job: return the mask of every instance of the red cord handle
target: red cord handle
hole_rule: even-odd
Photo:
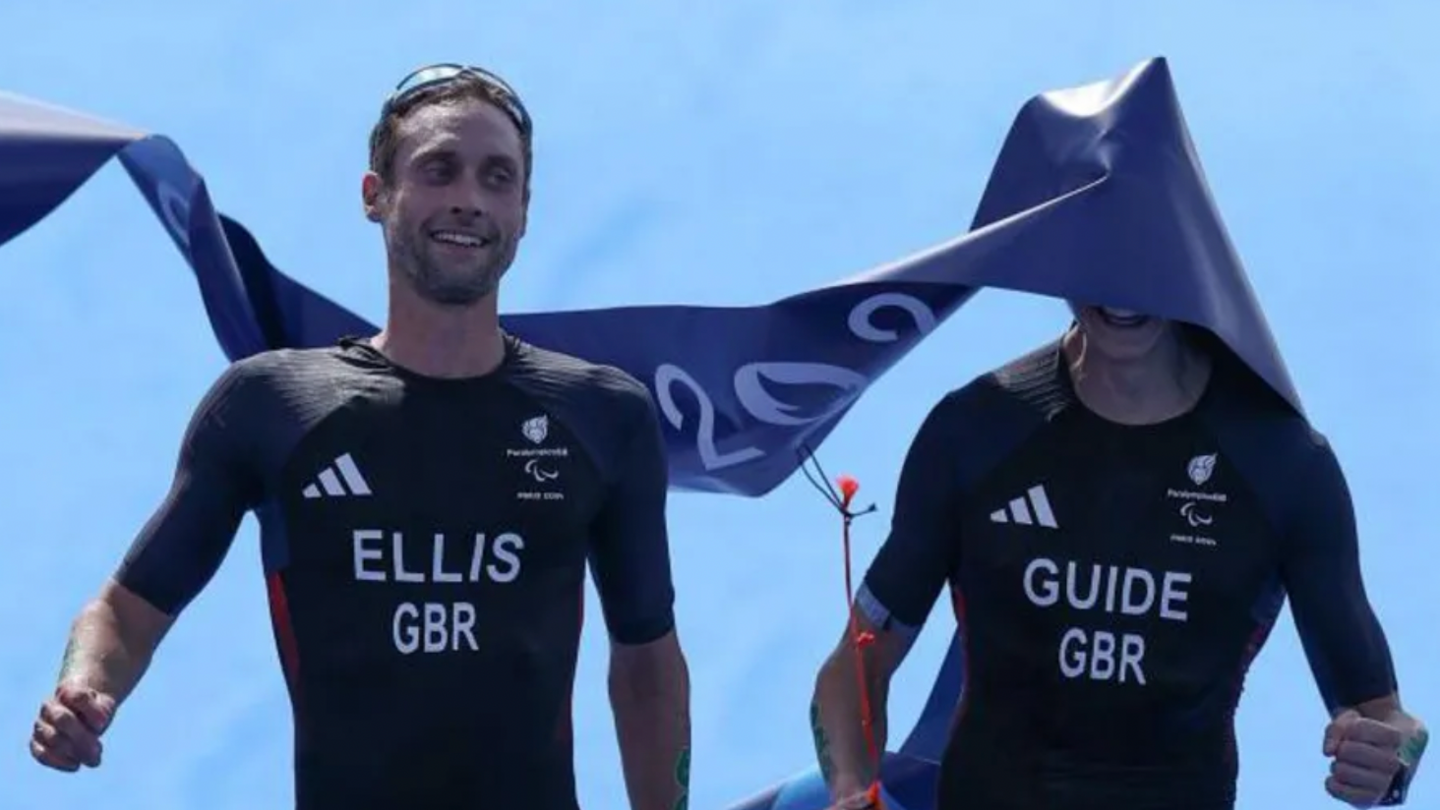
[[[881,755],[874,738],[873,716],[869,700],[868,680],[865,668],[864,651],[874,640],[873,634],[859,632],[853,596],[850,529],[853,518],[849,506],[859,488],[858,480],[850,476],[842,474],[837,481],[841,495],[842,519],[842,535],[847,609],[849,617],[849,633],[856,652],[856,673],[860,699],[861,722],[875,778],[867,790],[867,796],[872,807],[883,810],[883,805],[880,798],[879,770]]]

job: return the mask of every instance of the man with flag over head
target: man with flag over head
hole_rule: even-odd
[[[947,584],[959,626],[965,681],[939,766],[939,810],[1229,810],[1234,806],[1238,765],[1234,718],[1245,674],[1287,599],[1331,720],[1315,742],[1331,764],[1323,786],[1333,797],[1357,807],[1402,803],[1427,741],[1424,725],[1402,708],[1387,642],[1362,586],[1355,521],[1345,477],[1327,440],[1206,329],[1137,312],[1074,302],[1072,323],[1061,338],[944,396],[923,421],[902,468],[890,531],[855,598],[865,677],[862,694],[850,629],[818,674],[811,714],[822,771],[837,808],[871,807],[876,772],[860,716],[867,705],[883,751],[888,684]]]
[[[497,290],[526,230],[532,161],[530,117],[513,89],[481,68],[438,64],[409,75],[389,98],[373,131],[362,191],[365,215],[381,226],[387,250],[389,301],[385,329],[328,348],[263,352],[227,368],[200,404],[184,437],[172,486],[115,573],[74,622],[57,687],[40,709],[29,747],[37,761],[65,772],[100,765],[103,734],[140,680],[166,631],[217,571],[246,512],[257,515],[276,640],[294,707],[296,808],[522,808],[570,810],[576,807],[570,711],[587,569],[593,573],[611,642],[609,685],[631,805],[648,810],[672,810],[686,806],[689,750],[688,674],[675,629],[666,521],[667,461],[653,403],[645,387],[622,371],[532,346],[499,328]]]

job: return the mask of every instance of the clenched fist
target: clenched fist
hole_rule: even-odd
[[[1346,710],[1332,720],[1326,730],[1323,749],[1325,756],[1332,758],[1331,773],[1325,783],[1327,791],[1333,796],[1358,808],[1372,808],[1385,796],[1401,766],[1400,751],[1405,735],[1404,730],[1383,722],[1365,717],[1355,710]]]
[[[43,765],[67,772],[77,771],[81,765],[96,767],[100,766],[102,749],[100,738],[112,719],[116,706],[114,698],[89,689],[62,683],[50,698],[43,703],[33,729],[30,745],[32,756]]]

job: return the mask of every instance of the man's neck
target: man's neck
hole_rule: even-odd
[[[468,307],[442,306],[420,298],[401,281],[391,285],[386,327],[372,339],[372,345],[396,365],[421,375],[442,378],[459,378],[481,376],[493,371],[504,361],[505,347],[499,324],[496,295],[492,294]]]
[[[1073,328],[1065,337],[1062,345],[1065,359],[1069,366],[1076,394],[1083,405],[1103,418],[1120,424],[1135,425],[1155,424],[1181,415],[1193,409],[1202,396],[1210,377],[1211,364],[1207,356],[1176,338],[1169,338],[1144,357],[1131,361],[1115,361],[1086,350],[1084,334]]]

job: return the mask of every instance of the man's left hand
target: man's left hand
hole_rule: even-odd
[[[1331,773],[1324,786],[1332,796],[1357,808],[1373,808],[1384,798],[1401,766],[1399,752],[1406,733],[1401,728],[1378,720],[1365,717],[1354,709],[1347,709],[1333,719],[1326,729],[1323,749],[1325,756],[1332,758]]]

